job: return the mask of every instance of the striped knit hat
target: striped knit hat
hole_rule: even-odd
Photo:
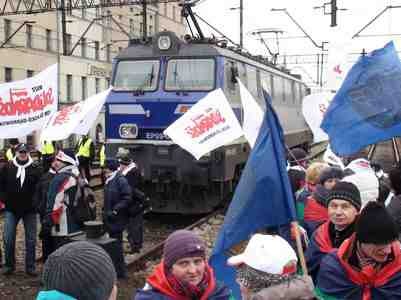
[[[88,242],[81,241],[67,244],[61,247],[50,255],[44,267],[42,278],[45,291],[56,290],[63,293],[80,300],[108,300],[112,292],[116,279],[116,273],[112,261],[108,254],[100,247]]]
[[[165,267],[169,270],[174,264],[174,263],[180,259],[190,257],[198,257],[196,256],[205,257],[206,255],[205,245],[201,238],[193,232],[188,230],[177,230],[171,234],[167,239],[164,245],[163,255],[163,259]]]
[[[330,190],[329,195],[326,199],[327,206],[328,206],[331,200],[336,199],[347,201],[351,203],[356,209],[358,211],[360,211],[362,203],[361,202],[361,197],[360,193],[358,189],[353,183],[340,181],[336,183],[332,190]]]

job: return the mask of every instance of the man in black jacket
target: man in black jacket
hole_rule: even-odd
[[[15,252],[16,230],[18,223],[22,219],[24,224],[26,252],[25,259],[25,270],[28,275],[35,276],[35,253],[37,229],[37,217],[33,199],[36,187],[41,175],[41,171],[38,164],[34,163],[28,152],[27,144],[20,144],[16,149],[16,155],[2,170],[0,177],[0,198],[4,200],[5,204],[4,242],[5,256],[5,264],[4,275],[11,275],[15,269]]]
[[[40,179],[37,186],[35,194],[35,206],[39,215],[42,227],[43,228],[43,224],[45,219],[46,213],[47,199],[49,187],[52,180],[57,173],[56,169],[52,166],[54,162],[52,162],[48,171],[43,174]],[[42,258],[45,263],[48,257],[52,253],[55,248],[54,240],[51,235],[47,234],[43,234],[45,230],[41,230],[39,236],[42,240]]]
[[[141,183],[141,176],[140,172],[135,163],[128,154],[124,154],[119,157],[120,171],[126,178],[131,188],[132,192],[132,199],[130,203],[129,210],[129,222],[127,227],[128,239],[131,249],[132,253],[139,253],[143,243],[143,221],[144,199],[145,197],[143,193],[139,188]]]

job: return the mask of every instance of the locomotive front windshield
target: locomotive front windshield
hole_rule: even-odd
[[[152,91],[156,90],[157,86],[160,64],[160,62],[155,60],[148,60],[144,61],[120,61],[117,66],[116,71],[115,77],[113,85],[114,90],[128,91],[135,90],[148,91]]]
[[[168,61],[165,88],[166,91],[175,91],[179,90],[186,91],[209,91],[214,89],[215,75],[215,63],[214,59],[171,59]]]

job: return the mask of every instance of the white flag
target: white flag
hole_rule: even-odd
[[[331,165],[337,166],[343,170],[345,168],[344,163],[343,163],[341,158],[336,155],[331,149],[330,144],[328,144],[325,152],[323,156],[323,161]]]
[[[324,93],[317,93],[309,95],[303,98],[302,109],[303,115],[313,134],[315,143],[328,140],[327,134],[320,128],[324,115],[328,108],[330,103],[334,96],[334,93],[322,92]]]
[[[237,119],[221,88],[210,93],[194,105],[182,116],[167,128],[163,133],[171,138],[178,145],[192,154],[197,160],[205,154],[238,138],[242,136],[243,132]]]
[[[54,141],[66,139],[72,134],[87,134],[97,117],[111,89],[107,90],[92,96],[85,100],[70,106],[63,107],[63,108],[53,115],[41,133],[41,140],[47,140]]]
[[[53,113],[57,111],[58,95],[57,72],[57,64],[54,64],[38,74],[30,78],[24,80],[6,83],[0,85],[0,138],[13,138],[25,136],[36,130],[40,130],[47,122]]]
[[[325,87],[329,90],[337,91],[340,87],[346,76],[351,66],[351,65],[347,60],[348,53],[351,52],[351,38],[348,38],[346,34],[339,32],[335,32],[332,39],[329,44],[328,52],[327,71],[326,77],[327,81]]]
[[[252,149],[259,134],[259,130],[262,124],[264,116],[264,112],[251,94],[247,89],[242,83],[239,78],[237,78],[240,88],[240,92],[243,109],[244,113],[243,132]]]

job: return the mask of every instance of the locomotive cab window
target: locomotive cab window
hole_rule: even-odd
[[[159,71],[160,65],[159,61],[153,60],[147,60],[145,61],[120,61],[117,66],[113,86],[114,90],[127,91],[133,91],[137,90],[144,91],[153,91],[157,89]]]
[[[215,63],[214,59],[171,59],[168,61],[165,85],[165,91],[176,91],[180,90],[185,91],[210,91],[214,89],[215,85]]]

